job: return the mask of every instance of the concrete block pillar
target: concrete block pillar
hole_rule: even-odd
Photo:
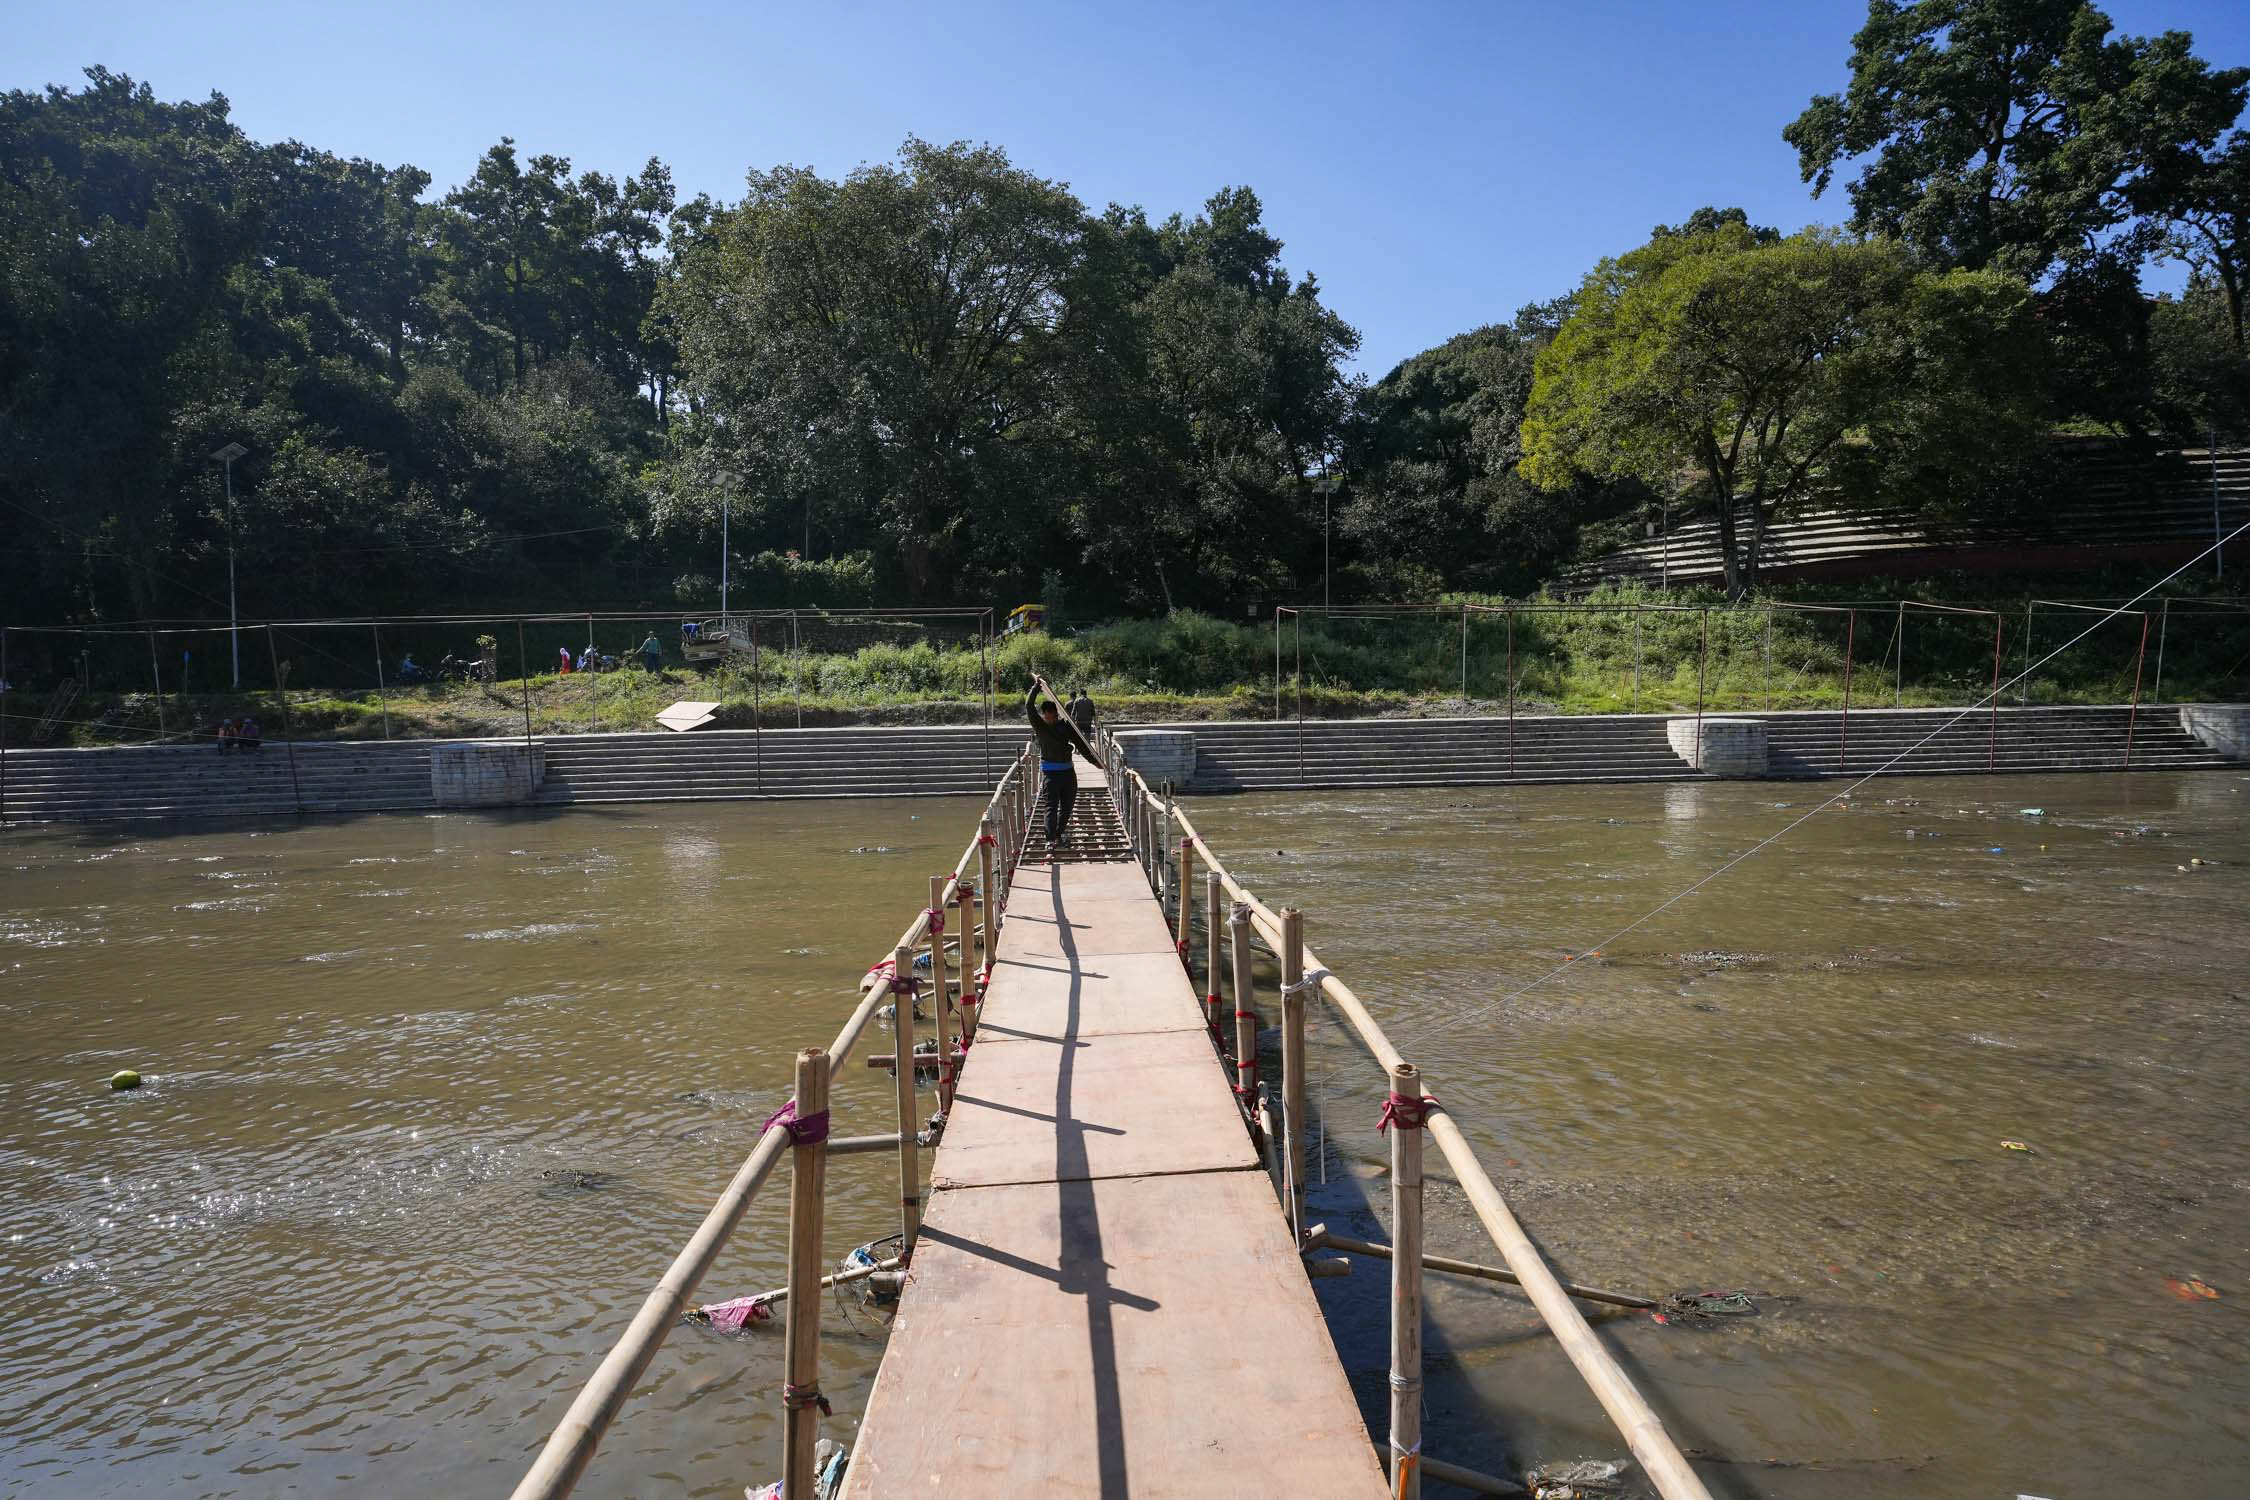
[[[519,740],[445,742],[431,746],[430,762],[432,801],[441,809],[529,804],[545,778],[544,747]]]
[[[1167,783],[1184,788],[1195,772],[1197,750],[1196,739],[1192,730],[1123,730],[1115,734],[1113,743],[1127,765],[1140,772],[1151,785],[1160,787]]]
[[[1769,762],[1765,722],[1759,719],[1705,717],[1699,721],[1694,718],[1672,718],[1666,726],[1672,750],[1695,768],[1715,777],[1734,779],[1759,779],[1768,773]]]

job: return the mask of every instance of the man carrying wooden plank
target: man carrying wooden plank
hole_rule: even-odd
[[[1077,780],[1072,757],[1075,750],[1101,769],[1101,760],[1078,727],[1062,714],[1061,703],[1043,678],[1034,673],[1026,702],[1027,714],[1039,752],[1046,806],[1045,837],[1052,848],[1067,844],[1067,829],[1077,793]]]

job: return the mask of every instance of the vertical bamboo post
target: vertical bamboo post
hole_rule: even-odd
[[[954,881],[952,890],[959,933],[960,971],[958,996],[960,1049],[963,1054],[975,1035],[978,1006],[981,1000],[981,990],[977,983],[978,968],[972,964],[977,935],[977,916],[974,885],[966,880]],[[957,1087],[957,1066],[950,1080]],[[985,964],[990,964],[989,946],[984,955]]]
[[[784,1405],[784,1500],[814,1500],[814,1453],[825,1402],[819,1390],[819,1372],[823,1217],[830,1059],[825,1049],[814,1047],[799,1051],[796,1062],[788,1255]]]
[[[951,987],[947,965],[945,918],[952,879],[949,873],[930,876],[928,918],[932,978],[933,1018],[938,1063],[937,1084],[939,1114],[944,1115],[949,1111],[954,1092],[953,1073],[954,1056],[951,1041]],[[963,955],[965,980],[967,952],[964,947]]]
[[[1184,883],[1176,892],[1168,889],[1173,883],[1175,874],[1171,861],[1171,850],[1174,831],[1173,786],[1166,782],[1159,814],[1155,852],[1160,877],[1159,884],[1160,911],[1166,896],[1176,894],[1183,903],[1186,899]]]
[[[1302,913],[1295,907],[1284,907],[1281,913],[1282,1049],[1284,1120],[1283,1176],[1287,1187],[1286,1210],[1294,1243],[1302,1245],[1306,1218],[1304,1205],[1305,1171],[1305,998],[1302,987],[1304,942]]]
[[[282,711],[285,745],[292,784],[293,799],[296,811],[301,814],[305,811],[298,771],[294,756],[294,742],[293,723],[286,686],[282,678],[273,626],[269,623],[266,628],[269,646],[269,660],[272,666],[277,693]]]
[[[1257,1025],[1250,939],[1251,917],[1249,903],[1237,900],[1232,906],[1229,919],[1234,989],[1236,1093],[1247,1109],[1255,1110],[1257,1056]]]
[[[1206,926],[1207,932],[1205,1005],[1207,1022],[1215,1046],[1221,1041],[1221,991],[1222,933],[1224,929],[1225,907],[1223,878],[1215,868],[1206,872]]]
[[[379,708],[381,712],[384,739],[388,741],[391,737],[387,708],[387,694],[379,622],[371,622],[373,637]]]
[[[982,896],[982,954],[978,975],[980,1004],[989,982],[997,951],[998,927],[1001,902],[997,882],[996,838],[994,819],[989,814],[981,820],[979,846],[979,886]]]
[[[895,1045],[893,1068],[897,1108],[899,1185],[902,1233],[900,1260],[909,1258],[918,1234],[920,1218],[918,1131],[914,1057],[916,1041],[914,1010],[913,949],[903,945],[894,950],[893,992]]]
[[[1423,1098],[1417,1068],[1402,1061],[1391,1068],[1391,1091],[1385,1112],[1390,1128],[1392,1204],[1391,1368],[1389,1374],[1389,1432],[1395,1500],[1418,1500],[1422,1394]]]
[[[2143,625],[2137,655],[2132,704],[2128,722],[2128,731],[2124,752],[2123,768],[2129,771],[2141,693],[2142,673],[2145,663],[2150,621],[2147,613],[2142,611]]]
[[[168,733],[164,708],[164,696],[155,630],[150,626],[147,633],[160,738]]]
[[[1194,841],[1182,835],[1179,844],[1178,859],[1177,898],[1178,904],[1176,942],[1184,963],[1187,957],[1192,937]]]

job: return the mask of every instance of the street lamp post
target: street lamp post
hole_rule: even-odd
[[[225,477],[225,489],[229,542],[228,546],[230,635],[232,671],[232,689],[238,693],[241,685],[239,653],[239,630],[236,585],[236,526],[231,484],[231,466],[234,461],[246,455],[248,450],[240,443],[231,442],[211,454],[212,460],[222,464]]]

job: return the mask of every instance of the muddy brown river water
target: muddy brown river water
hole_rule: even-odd
[[[1721,1496],[2238,1496],[2250,1481],[2250,777],[2204,774],[1881,782],[1557,979],[1514,993],[1811,805],[1820,791],[1779,784],[1257,795],[1198,803],[1203,830],[1268,901],[1305,907],[1310,939],[1419,1060],[1563,1275],[1637,1291],[1750,1289],[1760,1312],[1690,1328],[1619,1316],[1600,1325]],[[581,809],[549,816],[390,816],[289,825],[7,830],[0,857],[0,1494],[504,1493],[784,1094],[793,1049],[833,1034],[863,967],[886,946],[967,834],[969,803],[888,802]],[[1596,1406],[1513,1292],[1432,1277],[1428,1448],[1502,1471],[1622,1451]],[[778,1339],[677,1331],[579,1493],[731,1496],[776,1472]],[[1312,1040],[1323,1105],[1318,1211],[1338,1228],[1381,1234],[1376,1071],[1329,1020]],[[1382,1267],[1317,1284],[1342,1356],[1372,1413],[1383,1389]],[[882,1348],[880,1324],[831,1305],[825,1376],[847,1439]],[[833,1164],[829,1218],[834,1253],[889,1231],[884,1157]],[[705,1291],[727,1296],[779,1284],[784,1192],[758,1204]],[[854,1067],[840,1082],[839,1130],[886,1128],[888,1077]],[[1432,1249],[1492,1259],[1457,1192],[1430,1187]],[[108,1075],[130,1065],[147,1086],[112,1095]]]

